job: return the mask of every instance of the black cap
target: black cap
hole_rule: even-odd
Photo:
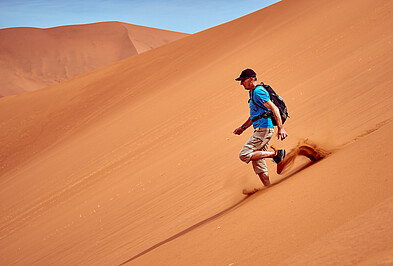
[[[248,69],[243,70],[238,78],[234,79],[237,81],[241,81],[247,79],[247,78],[256,77],[256,73],[251,69],[247,68]]]

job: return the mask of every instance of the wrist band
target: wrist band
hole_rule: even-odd
[[[241,128],[244,130],[246,130],[246,129],[242,124]]]

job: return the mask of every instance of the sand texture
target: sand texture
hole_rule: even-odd
[[[24,94],[0,98],[0,265],[178,265],[393,265],[393,142],[392,138],[393,124],[393,2],[368,0],[326,1],[288,0],[216,27],[200,32],[58,84]],[[284,126],[290,136],[283,142],[277,140],[275,135],[271,142],[274,147],[287,149],[290,161],[279,176],[275,163],[267,161],[272,186],[264,188],[250,166],[238,160],[239,151],[253,132],[249,129],[239,136],[232,132],[248,118],[248,93],[234,80],[245,67],[254,68],[260,80],[272,86],[286,101],[290,116]],[[306,154],[317,150],[322,156],[313,162]],[[251,196],[244,196],[242,190],[261,189]],[[302,152],[298,148],[305,145],[310,148]]]
[[[79,75],[155,48],[188,35],[187,34],[152,28],[117,22],[103,22],[90,24],[66,26],[44,29],[23,27],[0,29],[0,96],[13,95],[35,90],[70,79]]]

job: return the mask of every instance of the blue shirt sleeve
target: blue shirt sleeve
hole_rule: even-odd
[[[254,90],[254,101],[259,105],[264,107],[264,103],[270,100],[270,98],[268,92],[263,88],[259,86]]]

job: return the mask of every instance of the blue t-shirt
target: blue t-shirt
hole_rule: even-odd
[[[261,115],[265,112],[269,110],[269,109],[264,106],[264,103],[270,100],[269,93],[261,86],[257,86],[254,90],[249,92],[250,96],[249,106],[250,108],[250,117],[251,119],[259,115]],[[274,128],[271,118],[261,118],[254,122],[253,121],[253,125],[254,129],[261,128]],[[251,97],[253,97],[253,101],[252,102]],[[254,105],[254,101],[256,104],[258,105]]]

